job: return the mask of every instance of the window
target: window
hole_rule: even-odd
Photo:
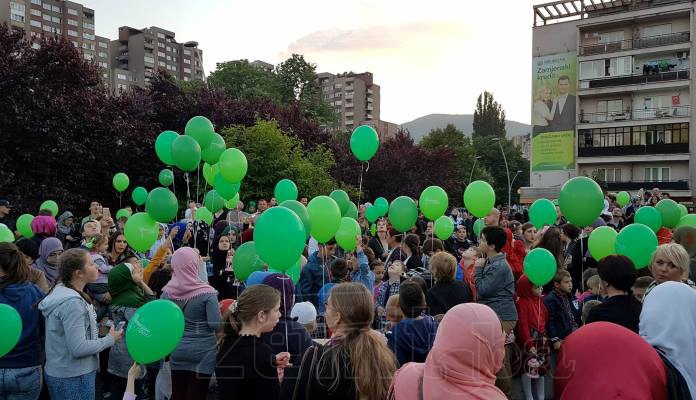
[[[94,30],[94,24],[85,22],[84,24],[83,22],[83,28],[86,29]]]
[[[108,68],[108,63],[106,62],[101,62],[101,61],[98,63],[101,68]]]
[[[163,58],[167,55],[163,52],[158,52],[158,57],[161,57]]]
[[[31,0],[31,3],[33,4],[40,5],[38,6],[42,5],[42,1],[40,0]]]
[[[118,72],[117,77],[118,79],[123,80],[127,80],[127,76],[125,74],[119,73]]]
[[[157,33],[157,38],[162,39],[166,38],[165,37],[165,35],[161,33]]]
[[[172,48],[168,46],[166,47],[166,51],[171,52],[172,50]]]
[[[61,18],[57,17],[52,17],[52,22],[60,24],[61,22]]]
[[[118,83],[117,88],[120,91],[124,91],[128,89],[128,85],[126,84],[119,84]]]
[[[108,56],[109,55],[105,52],[100,52],[98,53],[99,57],[103,58],[107,58]]]
[[[189,74],[191,73],[191,69],[189,68],[184,68],[184,70],[183,68],[184,72]]]
[[[173,71],[177,71],[177,67],[173,65],[171,67],[172,72]]]
[[[172,52],[175,54],[177,54],[177,49],[176,48],[172,48]]]
[[[94,34],[90,34],[85,32],[83,32],[83,38],[86,39],[91,40],[95,40],[95,36]]]
[[[597,173],[598,179],[605,182],[621,182],[621,168],[598,168]]]
[[[41,22],[40,21],[32,20],[30,21],[30,25],[36,27],[41,28],[42,26]]]
[[[104,42],[99,42],[98,44],[100,48],[108,48],[108,44]]]
[[[41,17],[42,15],[41,11],[37,9],[32,9],[31,8],[30,13],[33,15]]]
[[[32,48],[36,50],[40,49],[41,48],[40,44],[36,43],[32,43]]]
[[[71,41],[75,48],[79,48],[80,45],[79,44],[77,41]]]
[[[78,14],[78,12],[76,10],[68,8],[68,14],[77,16]]]
[[[672,28],[671,24],[660,24],[662,25],[657,25],[646,27],[641,30],[641,36],[642,38],[658,36],[672,34]]]
[[[645,169],[645,181],[670,181],[670,167],[649,167]]]
[[[160,42],[158,42],[158,47],[163,48],[165,48],[165,44]]]
[[[43,19],[50,22],[51,20],[51,16],[48,14],[44,14],[43,17]]]
[[[184,50],[184,54],[189,56],[191,55],[191,51],[188,50]]]
[[[188,76],[184,76],[184,81],[190,81],[190,78]]]
[[[73,30],[68,30],[67,32],[69,36],[79,37],[78,36],[78,32]]]
[[[146,56],[145,55],[144,60],[147,64],[148,63],[154,64],[155,60],[154,61],[154,57]]]
[[[108,73],[103,73],[102,76],[103,74],[103,78],[106,78],[104,79],[108,78]],[[101,63],[100,64],[101,66]]]
[[[580,62],[580,79],[583,80],[614,76],[630,75],[632,72],[632,57],[629,56],[625,57],[614,57],[616,58]]]
[[[56,6],[51,6],[51,9],[52,11],[57,13],[61,13],[61,11],[60,7]]]
[[[26,7],[23,3],[10,2],[11,20],[14,20],[20,22],[24,22],[25,20]]]
[[[75,26],[79,26],[79,25],[78,21],[72,19],[68,19],[67,21],[68,25]]]
[[[89,60],[93,60],[93,56],[92,54],[84,53],[83,55],[84,59]]]
[[[167,61],[171,61],[172,59],[172,57],[168,55],[167,54],[166,59]]]
[[[597,106],[597,121],[600,122],[606,121],[610,121],[614,120],[617,114],[623,114],[623,99],[617,100],[606,100],[598,101]]]
[[[163,61],[159,61],[158,64],[161,67],[165,67],[166,65],[167,64]]]
[[[599,33],[599,43],[609,43],[623,41],[624,39],[624,31],[617,31],[613,32]]]
[[[184,63],[187,64],[191,65],[189,64],[191,64],[191,60],[189,59],[184,59]]]
[[[82,48],[86,50],[95,50],[95,46],[96,45],[92,44],[86,42],[83,42],[82,44]]]
[[[49,11],[51,10],[51,5],[47,3],[44,3],[43,6],[43,8]]]
[[[23,23],[25,22],[25,16],[23,15],[18,14],[14,13],[11,13],[10,18],[11,20]]]

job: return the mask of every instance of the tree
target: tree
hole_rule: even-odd
[[[474,113],[472,138],[489,136],[502,138],[506,138],[505,121],[505,113],[500,104],[495,101],[491,93],[486,91],[478,97],[476,108]]]
[[[290,58],[276,66],[275,71],[281,85],[281,101],[286,104],[292,101],[298,101],[307,117],[318,121],[323,124],[332,124],[337,123],[338,117],[332,106],[324,102],[316,73],[316,65],[312,63],[307,62],[302,55],[293,54]]]
[[[512,185],[511,196],[513,202],[519,201],[518,188],[529,185],[529,162],[522,157],[521,150],[512,144],[512,141],[505,139],[500,139],[500,145],[488,137],[482,137],[473,139],[473,144],[476,154],[480,156],[479,163],[491,176],[492,180],[488,180],[494,189],[496,194],[497,204],[506,204],[508,201],[508,177],[507,172],[509,168],[511,182],[516,174],[517,176]],[[501,144],[505,157],[504,159],[501,151]],[[507,159],[508,169],[504,166]],[[518,175],[517,171],[522,171]]]
[[[269,99],[276,104],[282,104],[285,100],[283,96],[281,83],[277,76],[271,71],[253,66],[245,59],[239,60],[217,63],[216,70],[212,72],[208,78],[209,85],[213,88],[223,88],[234,100],[248,100]]]

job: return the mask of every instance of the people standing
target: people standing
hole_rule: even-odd
[[[518,316],[518,323],[515,329],[516,343],[521,353],[522,370],[521,381],[526,400],[544,400],[545,385],[544,380],[549,364],[548,356],[549,352],[548,339],[546,335],[546,324],[548,313],[542,298],[542,286],[533,285],[526,275],[522,275],[518,281],[516,305]]]
[[[389,254],[390,249],[389,242],[389,233],[387,229],[387,222],[384,218],[380,218],[376,223],[376,236],[371,237],[367,245],[374,251],[376,258],[377,258],[384,262],[387,258]]]
[[[636,271],[633,263],[628,257],[620,255],[610,255],[603,258],[598,265],[598,272],[601,282],[602,294],[607,298],[604,302],[591,310],[586,321],[587,324],[598,321],[604,321],[618,324],[637,333],[642,305],[631,293],[631,289],[636,279]]]
[[[439,252],[432,256],[430,260],[430,269],[436,282],[428,291],[426,297],[429,314],[434,316],[444,314],[456,305],[473,301],[473,297],[470,289],[467,283],[455,280],[457,268],[457,261],[451,254],[444,252]]]

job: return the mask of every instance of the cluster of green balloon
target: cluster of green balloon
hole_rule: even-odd
[[[226,150],[220,155],[218,163],[219,165],[219,172],[226,181],[233,183],[238,183],[245,177],[248,169],[248,162],[246,157],[242,151],[236,148],[231,148]]]
[[[49,210],[51,213],[53,217],[57,217],[59,209],[57,204],[55,201],[51,200],[46,200],[40,205],[39,210],[39,211],[44,210]]]
[[[137,186],[139,187],[134,188],[131,194],[131,197],[134,202],[137,206],[142,206],[146,202],[148,195],[148,191],[143,187],[141,186]]]
[[[343,190],[337,189],[330,193],[329,197],[335,201],[339,208],[341,215],[344,215],[349,209],[351,202],[348,194]]]
[[[352,152],[359,161],[369,161],[376,153],[379,147],[379,138],[375,129],[367,125],[363,125],[356,128],[352,133],[350,141],[350,147]]]
[[[444,241],[450,239],[454,231],[454,221],[450,217],[442,215],[435,221],[434,228],[434,233],[440,240]]]
[[[474,222],[473,229],[475,237],[479,238],[482,229],[485,227],[485,221],[483,218],[479,218]]]
[[[288,208],[296,214],[300,219],[304,228],[305,232],[305,238],[309,238],[311,231],[312,225],[308,211],[306,207],[301,203],[295,200],[287,200],[279,204],[282,207]]]
[[[130,320],[126,332],[127,349],[133,360],[140,364],[148,364],[164,358],[174,350],[182,338],[185,324],[183,313],[180,307],[168,300],[159,299],[147,303],[138,309]]]
[[[639,208],[635,215],[634,219],[635,223],[642,224],[648,226],[653,232],[657,232],[662,226],[662,214],[654,207],[648,206],[644,206]]]
[[[675,227],[679,222],[682,216],[682,212],[677,204],[674,200],[670,199],[662,199],[657,203],[655,207],[660,213],[662,217],[662,225],[670,229]]]
[[[6,225],[2,223],[0,223],[0,243],[11,243],[15,241],[15,239],[14,232]]]
[[[679,203],[678,206],[679,209],[681,214],[680,218],[681,218],[688,214],[688,209],[683,204]]]
[[[464,194],[464,203],[469,212],[478,218],[482,218],[489,214],[495,205],[495,193],[491,185],[484,181],[478,180],[470,183],[466,188]]]
[[[281,179],[276,185],[274,191],[274,195],[278,204],[285,202],[287,200],[297,200],[298,196],[298,189],[296,185],[292,180],[288,179]]]
[[[218,194],[226,200],[232,199],[239,192],[241,188],[241,182],[233,183],[229,182],[219,173],[215,178],[215,183],[214,187]]]
[[[355,250],[357,245],[356,240],[361,234],[361,229],[358,223],[355,219],[348,217],[343,217],[335,236],[337,244],[346,251],[351,252]]]
[[[0,336],[0,358],[1,358],[11,351],[15,347],[18,342],[22,332],[22,319],[16,309],[6,304],[0,304],[0,320],[3,324],[2,333]]]
[[[542,248],[535,248],[526,255],[523,264],[524,273],[535,286],[542,286],[551,281],[557,270],[557,266],[556,259],[549,250]]]
[[[365,218],[369,221],[367,222],[373,223],[384,214],[380,214],[380,210],[377,206],[373,205],[366,208],[365,213]]]
[[[147,212],[140,212],[131,216],[127,221],[124,228],[124,235],[130,247],[138,251],[142,252],[147,250],[154,244],[158,237],[159,232],[157,223]]]
[[[30,238],[34,236],[34,234],[31,228],[31,223],[33,220],[34,216],[30,214],[23,214],[17,219],[16,224],[17,230],[21,233],[23,238]]]
[[[581,176],[570,179],[562,186],[559,198],[559,205],[562,213],[568,221],[580,227],[590,226],[599,217],[604,207],[604,195],[599,185],[593,180],[587,177]]]
[[[630,194],[624,191],[620,191],[617,195],[616,199],[617,203],[620,207],[625,207],[630,201]]]
[[[115,189],[119,192],[122,192],[126,190],[130,183],[129,178],[125,173],[120,172],[116,174],[115,174],[113,178],[112,179],[112,184]]]
[[[400,232],[405,232],[410,230],[415,224],[418,218],[418,209],[414,200],[407,196],[400,196],[393,200],[390,205],[388,213],[390,222],[395,229]]]
[[[216,213],[222,209],[225,203],[225,199],[215,190],[210,190],[204,197],[203,203],[205,207],[213,213]]]
[[[328,196],[321,195],[312,199],[307,206],[309,217],[312,222],[310,234],[320,243],[325,243],[332,239],[338,230],[341,223],[341,211],[335,200]],[[271,265],[278,266],[273,263],[268,263]]]
[[[350,202],[349,205],[348,210],[344,213],[342,215],[343,217],[347,217],[352,218],[356,220],[358,219],[358,212],[357,207],[354,202]]]
[[[421,194],[419,200],[419,206],[424,216],[429,220],[434,221],[444,214],[448,207],[448,195],[440,186],[428,186]]]
[[[529,217],[530,221],[537,229],[541,229],[545,225],[553,225],[557,218],[556,206],[549,199],[537,199],[531,206],[529,210]]]
[[[255,249],[261,259],[266,263],[281,271],[286,270],[296,263],[304,250],[306,238],[305,228],[298,215],[288,208],[284,207],[272,207],[261,214],[256,223],[253,235]],[[337,210],[339,208],[334,204]],[[314,223],[311,228],[314,229]]]
[[[650,262],[652,255],[657,248],[658,242],[655,232],[645,225],[634,223],[625,227],[618,233],[615,246],[617,254],[626,256],[632,260],[636,269],[646,267]]]
[[[246,281],[253,272],[262,270],[264,266],[264,261],[258,256],[254,240],[242,244],[235,252],[233,260],[235,275],[235,277],[241,281]]]
[[[616,254],[616,241],[618,233],[611,226],[602,226],[593,230],[589,237],[588,243],[588,247],[594,259],[599,260],[609,255]]]

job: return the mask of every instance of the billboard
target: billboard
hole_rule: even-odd
[[[532,107],[532,141],[531,168],[532,172],[547,171],[558,171],[575,170],[575,151],[574,153],[576,114],[577,57],[575,52],[567,52],[533,58]]]

